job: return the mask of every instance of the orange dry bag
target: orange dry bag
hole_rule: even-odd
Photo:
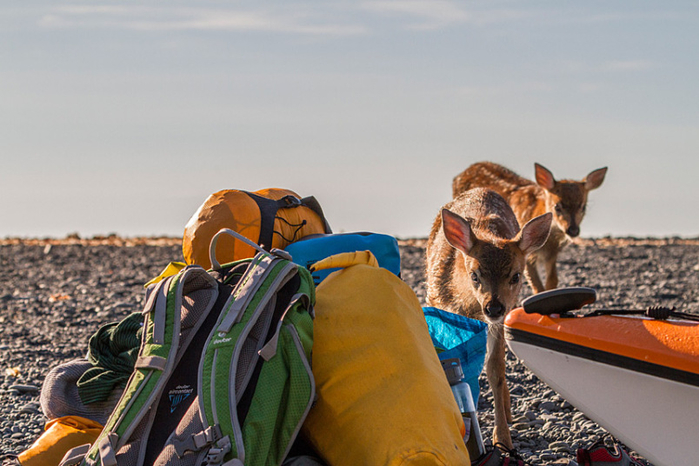
[[[77,416],[65,416],[46,422],[45,431],[34,443],[30,448],[19,455],[18,460],[22,466],[41,466],[58,465],[67,451],[80,445],[94,442],[102,430],[102,425],[89,419]]]
[[[312,234],[332,233],[320,206],[314,197],[300,198],[295,192],[285,189],[271,188],[253,192],[238,190],[223,190],[210,195],[194,214],[185,227],[183,238],[183,255],[187,264],[197,264],[207,269],[211,267],[209,256],[209,246],[214,235],[223,228],[234,230],[268,250],[275,248],[282,249],[292,242]],[[230,236],[223,236],[216,246],[216,256],[222,264],[254,256],[256,252],[251,246]]]

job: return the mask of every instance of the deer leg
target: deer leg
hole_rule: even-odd
[[[525,274],[529,282],[532,289],[535,294],[544,291],[545,289],[544,285],[537,269],[536,254],[532,254],[528,259],[526,265]]]
[[[489,345],[486,366],[486,375],[493,394],[494,403],[495,425],[493,433],[493,443],[501,443],[512,449],[512,443],[511,436],[508,424],[508,417],[511,418],[509,406],[509,392],[506,384],[505,369],[505,349],[504,330],[501,325],[496,328],[491,328],[490,335],[493,341]]]
[[[507,423],[513,423],[513,418],[511,408],[511,399],[508,385],[505,382],[504,387],[504,396],[503,398],[504,404]]]
[[[547,257],[545,262],[546,274],[546,285],[545,289],[549,290],[557,288],[558,284],[557,268],[556,265],[557,255],[554,255]]]

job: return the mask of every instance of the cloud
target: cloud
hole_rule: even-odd
[[[653,62],[646,60],[616,60],[606,62],[602,65],[601,69],[607,71],[640,71],[649,69],[654,66]]]
[[[603,84],[596,82],[583,82],[578,85],[578,92],[585,94],[594,94],[599,92],[605,90],[605,86]]]
[[[631,59],[627,60],[613,60],[595,63],[568,60],[562,63],[562,69],[569,73],[580,74],[588,74],[611,73],[633,71],[645,71],[653,68],[657,65],[652,61],[644,59]]]
[[[366,11],[400,19],[409,17],[416,21],[407,25],[407,29],[438,29],[454,25],[467,24],[473,24],[481,26],[532,18],[532,13],[514,9],[493,8],[488,5],[471,4],[471,9],[465,9],[462,3],[449,0],[368,0],[359,4],[361,9]]]
[[[80,28],[88,29],[101,28],[126,29],[144,31],[254,31],[317,35],[362,35],[370,33],[372,21],[378,16],[399,22],[402,28],[416,30],[434,30],[461,24],[489,25],[528,18],[532,15],[521,10],[490,8],[466,9],[461,3],[451,0],[366,0],[361,2],[341,1],[325,3],[281,3],[274,6],[247,2],[244,6],[237,2],[235,7],[181,6],[164,7],[153,3],[118,5],[75,4],[54,7],[39,14],[38,23],[40,27],[57,29]]]
[[[321,12],[301,9],[272,11],[195,8],[168,8],[144,6],[67,6],[55,8],[48,14],[43,15],[39,21],[39,26],[51,28],[99,28],[103,27],[150,31],[181,31],[188,30],[211,31],[254,31],[320,35],[355,35],[367,33],[363,26],[340,23],[328,20]]]
[[[452,24],[464,23],[472,20],[472,15],[455,3],[445,0],[378,0],[374,1],[363,2],[360,6],[364,10],[385,15],[393,15],[398,14],[404,16],[413,16],[421,22],[411,26],[412,28],[427,29],[433,29]]]
[[[556,91],[556,87],[550,83],[541,81],[532,81],[530,82],[511,82],[499,84],[463,86],[457,89],[456,93],[458,96],[470,98],[475,97],[484,97],[541,94]]]

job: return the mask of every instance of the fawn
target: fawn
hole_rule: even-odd
[[[512,449],[512,443],[508,424],[512,419],[509,390],[505,378],[505,344],[503,323],[505,315],[515,306],[520,292],[527,255],[539,248],[546,242],[551,226],[552,213],[546,213],[531,220],[520,230],[514,213],[503,197],[490,189],[476,188],[464,193],[444,206],[433,224],[426,249],[427,303],[432,306],[487,322],[489,335],[485,368],[487,378],[494,395],[495,423],[493,443],[500,442]]]
[[[527,260],[526,274],[534,293],[556,288],[558,284],[556,264],[558,253],[570,240],[580,234],[580,224],[585,214],[588,192],[599,187],[603,182],[607,171],[607,167],[594,170],[581,181],[567,180],[556,180],[551,172],[540,164],[535,164],[536,183],[520,176],[505,167],[489,162],[481,162],[472,165],[453,179],[453,197],[473,188],[482,187],[494,190],[504,197],[512,208],[521,225],[537,216],[550,211],[553,215],[552,227],[547,243]],[[540,268],[545,272],[545,284],[540,275]]]

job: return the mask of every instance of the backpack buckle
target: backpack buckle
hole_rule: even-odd
[[[273,248],[270,252],[276,256],[280,258],[288,261],[292,261],[292,256],[286,251],[281,249],[275,248]]]
[[[67,451],[60,463],[59,466],[75,466],[80,464],[83,460],[89,451],[91,446],[90,444],[86,444],[79,446],[75,447]]]
[[[212,465],[221,464],[223,460],[225,453],[223,449],[219,448],[211,448],[207,453],[206,461],[208,465]]]
[[[207,428],[203,431],[196,434],[193,434],[183,440],[181,439],[174,439],[172,444],[179,458],[183,457],[187,451],[196,452],[200,451],[205,447],[214,444],[221,436],[220,428],[217,426]]]
[[[296,197],[292,195],[286,195],[288,196],[284,196],[281,200],[286,204],[286,207],[298,206],[302,205],[302,204],[301,200]]]
[[[215,444],[218,446],[210,448],[208,452],[206,458],[207,465],[220,465],[223,461],[225,454],[231,451],[231,444],[228,438],[229,437],[225,437]]]

